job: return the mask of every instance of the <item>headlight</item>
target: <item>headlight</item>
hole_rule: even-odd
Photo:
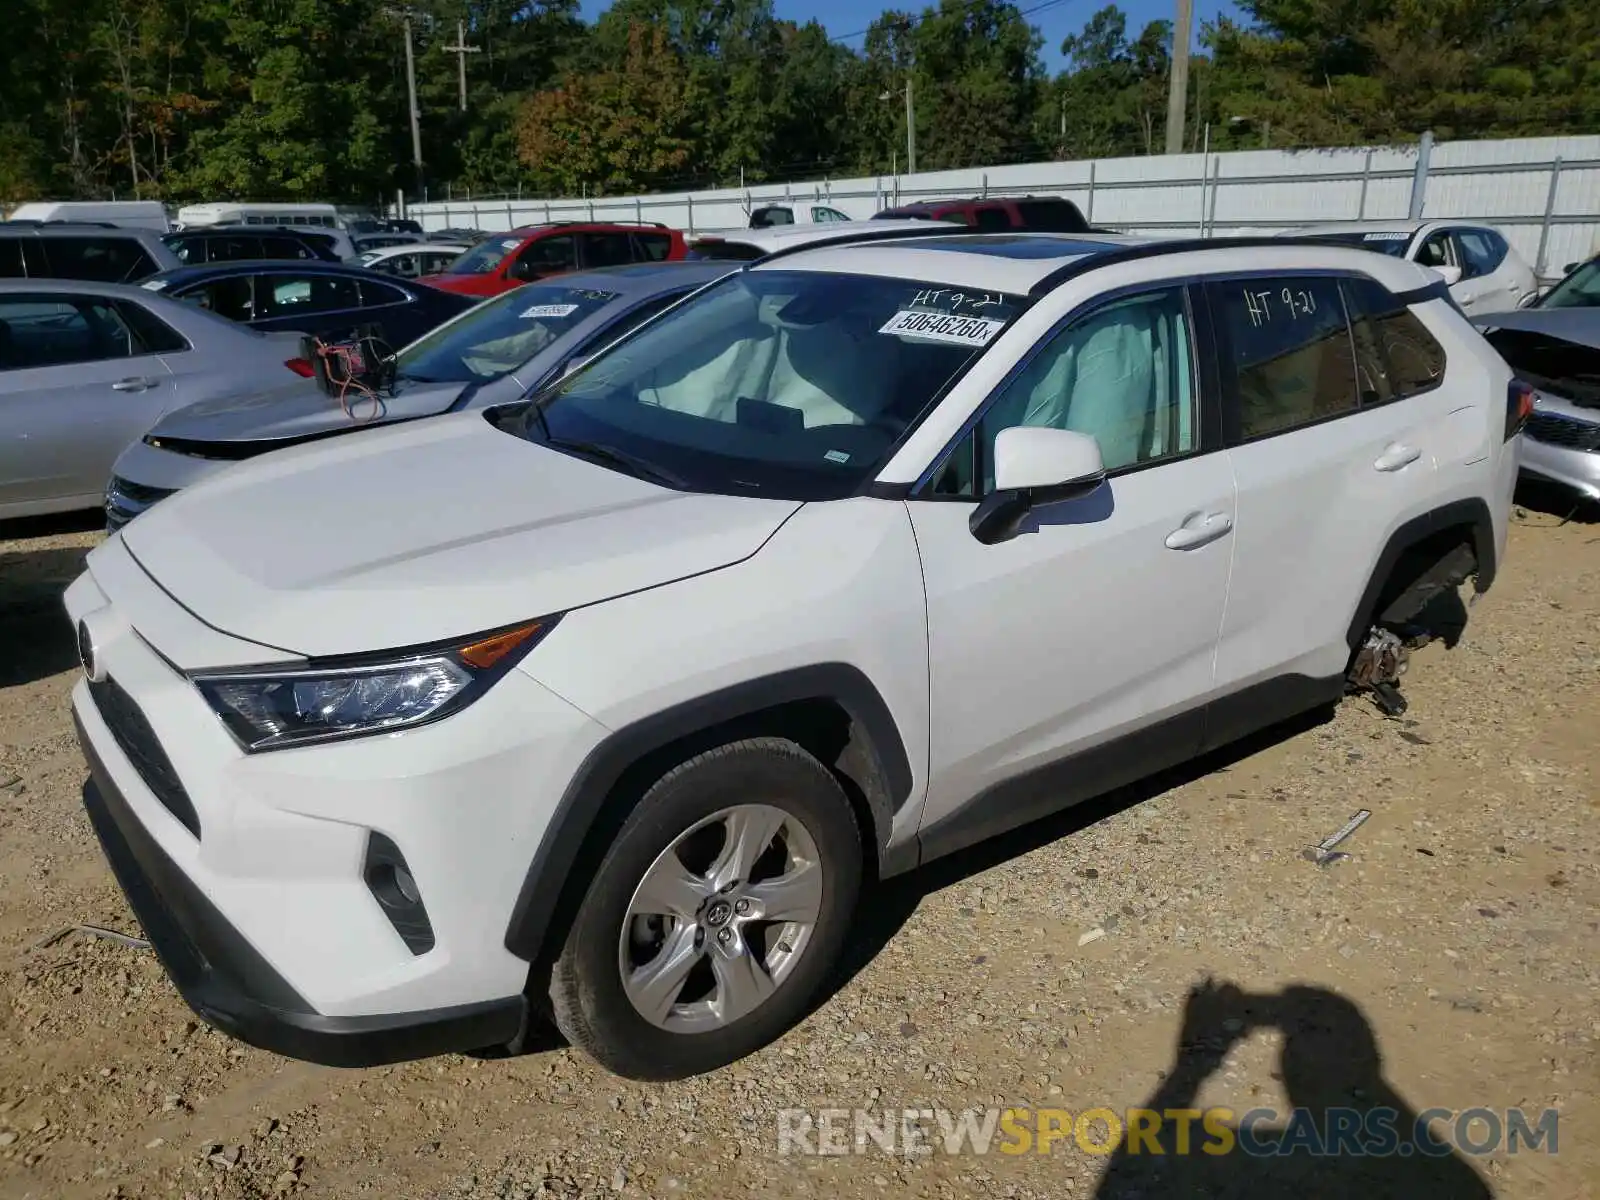
[[[451,715],[473,701],[536,644],[556,623],[551,619],[473,638],[470,642],[396,656],[389,659],[320,664],[293,671],[271,666],[257,670],[194,674],[191,679],[242,747],[253,752],[406,729]]]

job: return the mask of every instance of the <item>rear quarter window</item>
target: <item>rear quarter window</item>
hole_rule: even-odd
[[[1396,296],[1376,281],[1363,277],[1344,281],[1343,285],[1359,345],[1364,327],[1370,329],[1370,337],[1386,371],[1388,399],[1400,399],[1430,390],[1442,383],[1447,359],[1444,350],[1420,319]]]

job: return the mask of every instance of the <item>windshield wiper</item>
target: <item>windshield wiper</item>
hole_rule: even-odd
[[[688,484],[680,477],[640,457],[606,444],[581,440],[556,438],[547,432],[543,442],[550,446],[570,450],[580,455],[620,467],[628,474],[677,490],[685,490]],[[543,424],[542,412],[539,420]]]

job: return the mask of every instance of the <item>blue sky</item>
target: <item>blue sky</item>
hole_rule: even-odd
[[[908,0],[893,4],[863,4],[853,0],[774,0],[778,17],[803,22],[815,17],[836,37],[862,31],[885,7],[892,7],[919,12],[925,3]],[[1044,37],[1043,58],[1050,71],[1059,70],[1064,63],[1058,49],[1064,36],[1079,31],[1086,19],[1110,0],[1065,0],[1028,17]],[[1119,5],[1127,15],[1130,35],[1134,36],[1152,19],[1171,18],[1176,6],[1169,0],[1119,0]],[[1202,22],[1214,19],[1219,13],[1233,11],[1231,0],[1194,0],[1194,27],[1197,37]],[[583,0],[583,14],[591,20],[609,6],[610,0]],[[1028,9],[1043,0],[1017,0],[1021,8]],[[861,38],[854,38],[849,43],[859,48]]]

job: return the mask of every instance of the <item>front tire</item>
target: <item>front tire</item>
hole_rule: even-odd
[[[722,1067],[769,1043],[802,1017],[841,950],[862,882],[862,836],[851,805],[834,777],[816,758],[785,738],[756,738],[717,747],[670,770],[645,793],[604,856],[552,970],[550,992],[556,1023],[568,1040],[618,1075],[639,1079],[679,1079]]]

